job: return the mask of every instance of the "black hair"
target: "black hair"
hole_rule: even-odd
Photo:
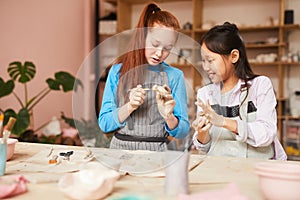
[[[213,52],[222,55],[229,55],[233,49],[237,49],[239,52],[239,57],[238,62],[234,63],[235,71],[236,76],[246,82],[258,76],[258,75],[254,74],[253,70],[251,68],[247,57],[245,45],[242,38],[236,25],[228,22],[226,22],[222,25],[215,26],[203,35],[200,41],[201,47],[204,43],[208,49]]]

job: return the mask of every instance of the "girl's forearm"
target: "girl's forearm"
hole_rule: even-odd
[[[118,116],[120,124],[121,123],[123,123],[134,110],[134,108],[132,108],[132,106],[128,103],[125,104],[119,108]]]
[[[237,121],[229,118],[225,118],[225,122],[223,128],[225,128],[238,135],[238,132]]]
[[[205,133],[201,134],[198,132],[197,139],[200,143],[205,144],[206,144],[210,141],[210,137],[209,133]]]
[[[174,116],[174,114],[172,114],[167,118],[165,119],[167,124],[167,125],[170,129],[171,130],[175,129],[178,125],[178,121],[177,117]]]

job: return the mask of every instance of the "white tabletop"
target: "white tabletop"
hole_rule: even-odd
[[[243,158],[217,157],[207,156],[199,165],[189,172],[189,188],[190,194],[194,194],[212,190],[217,190],[223,188],[230,183],[235,183],[238,187],[241,193],[250,199],[257,200],[264,199],[259,189],[258,178],[253,169],[255,163],[259,162],[263,162],[266,160]],[[66,199],[62,192],[60,192],[56,181],[63,175],[69,172],[63,172],[57,173],[53,172],[43,172],[35,173],[23,171],[16,171],[15,166],[30,158],[43,150],[51,149],[51,147],[58,148],[66,148],[84,150],[84,148],[80,147],[57,145],[26,143],[19,142],[16,146],[15,153],[12,159],[7,162],[7,166],[5,176],[20,174],[38,180],[28,183],[28,192],[14,197],[14,199]],[[123,175],[116,183],[112,193],[106,199],[116,199],[127,198],[131,196],[140,197],[140,199],[174,199],[174,197],[167,197],[164,193],[164,177],[144,177],[128,175]],[[193,159],[200,155],[194,155],[191,158]],[[270,162],[284,162],[282,161],[267,161]]]

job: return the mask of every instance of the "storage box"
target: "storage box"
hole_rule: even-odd
[[[300,160],[300,120],[284,120],[283,123],[284,132],[283,133],[283,144],[289,160]]]

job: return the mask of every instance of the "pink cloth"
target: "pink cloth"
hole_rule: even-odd
[[[0,177],[0,199],[10,197],[27,192],[27,182],[28,182],[23,175],[17,175],[15,176],[8,176]]]
[[[64,127],[62,136],[65,137],[75,138],[78,133],[77,129],[71,128],[65,128]]]
[[[218,200],[222,199],[231,200],[248,200],[248,199],[245,195],[241,194],[236,184],[235,183],[231,183],[227,185],[223,188],[224,189],[218,190],[209,191],[205,192],[196,194],[189,195],[181,194],[178,196],[178,200]]]

